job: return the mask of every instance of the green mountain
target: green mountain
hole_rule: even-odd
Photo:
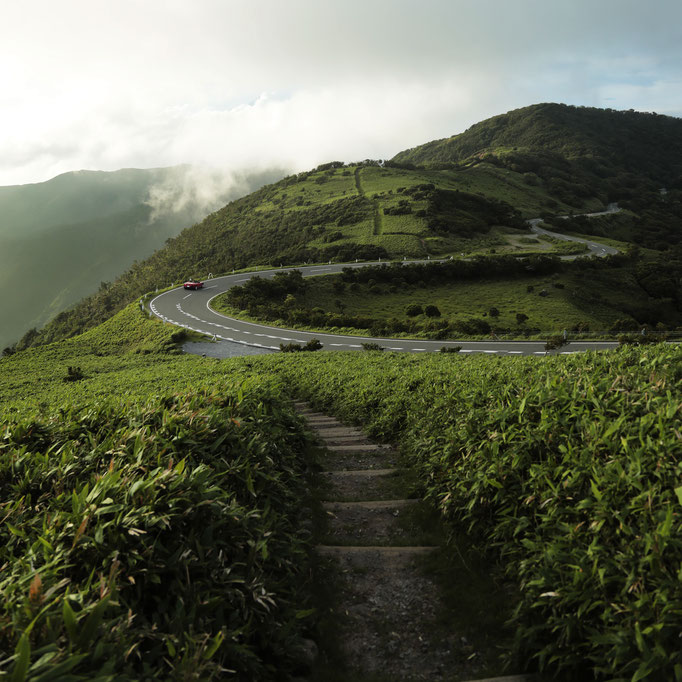
[[[189,166],[147,170],[129,169],[112,172],[79,171],[62,175],[43,183],[0,188],[0,287],[6,294],[0,305],[0,348],[18,339],[32,327],[39,327],[54,316],[117,277],[139,259],[150,255],[170,238],[234,196],[248,192],[281,174],[252,175],[221,186],[218,178],[208,178]]]
[[[226,670],[239,680],[327,679],[317,668],[334,669],[334,679],[349,679],[337,636],[344,626],[334,595],[344,591],[342,575],[315,551],[327,532],[329,484],[319,482],[330,461],[292,401],[298,400],[360,428],[376,442],[399,443],[403,474],[384,478],[392,494],[408,481],[419,506],[400,513],[400,528],[409,534],[414,520],[446,527],[438,548],[420,567],[438,580],[440,597],[426,589],[424,601],[457,636],[446,664],[454,671],[466,659],[487,673],[486,642],[513,672],[537,673],[548,679],[679,680],[682,546],[681,415],[682,348],[679,344],[627,345],[613,351],[535,357],[375,352],[283,353],[225,361],[184,354],[177,347],[188,333],[145,314],[133,298],[182,277],[269,263],[461,252],[525,254],[523,218],[543,213],[565,229],[599,230],[642,241],[642,248],[622,243],[623,255],[571,265],[573,276],[615,289],[629,276],[647,289],[647,307],[673,302],[682,277],[682,250],[674,245],[679,188],[661,176],[625,171],[632,180],[626,211],[597,218],[557,219],[556,214],[604,206],[602,198],[555,193],[550,171],[530,182],[491,151],[488,158],[450,162],[332,164],[276,182],[228,205],[170,239],[167,245],[24,340],[37,346],[0,357],[0,487],[2,491],[0,675],[4,679],[223,679]],[[359,270],[373,279],[366,291],[392,284],[428,290],[433,264]],[[444,270],[480,270],[482,282],[498,264],[523,271],[532,261],[496,255],[451,262]],[[581,165],[572,157],[536,149],[529,156],[547,154],[577,173]],[[75,229],[90,220],[85,212],[63,223]],[[135,203],[112,212],[135,221]],[[508,638],[496,628],[509,606]],[[379,618],[376,635],[384,641],[386,621]],[[398,272],[402,282],[379,281]]]
[[[682,120],[672,117],[628,111],[580,107],[548,103],[521,108],[477,123],[461,134],[435,141],[401,152],[394,157],[394,162],[429,166],[448,164],[474,163],[478,160],[497,160],[513,170],[524,171],[524,166],[533,165],[532,157],[536,157],[536,164],[556,162],[558,168],[574,164],[584,172],[609,180],[610,186],[618,188],[619,174],[628,173],[647,179],[661,187],[669,187],[682,181]]]
[[[542,216],[551,221],[554,216],[604,210],[611,202],[618,202],[624,211],[593,219],[554,220],[554,229],[597,235],[644,247],[647,258],[656,260],[655,249],[664,254],[682,240],[682,121],[664,116],[541,104],[489,119],[457,136],[400,153],[390,161],[330,162],[311,171],[290,176],[228,204],[167,242],[166,246],[69,311],[59,314],[42,332],[23,339],[19,347],[63,338],[95,325],[142,294],[190,276],[202,277],[245,267],[361,259],[445,256],[488,253],[523,255],[538,249],[536,239],[530,243],[525,219]],[[675,285],[668,296],[679,298]],[[644,265],[646,273],[659,267]]]

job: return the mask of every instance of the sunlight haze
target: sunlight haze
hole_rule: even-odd
[[[113,3],[102,0],[29,0],[4,5],[0,36],[2,91],[0,95],[0,185],[41,182],[60,173],[81,168],[105,170],[190,163],[228,170],[282,167],[296,172],[332,159],[387,158],[407,147],[461,132],[476,121],[522,106],[544,101],[681,115],[682,5],[674,0],[655,0],[646,4],[629,0],[550,2],[538,0],[426,0],[346,0],[342,3],[211,0],[123,0]]]

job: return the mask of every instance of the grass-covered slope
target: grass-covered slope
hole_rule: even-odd
[[[679,629],[682,622],[682,468],[681,416],[682,350],[675,345],[543,358],[498,358],[444,354],[425,356],[379,353],[309,353],[218,361],[169,353],[176,331],[130,306],[103,326],[56,345],[34,348],[0,360],[0,500],[8,520],[0,529],[6,567],[0,577],[4,615],[0,629],[4,670],[33,668],[26,680],[66,670],[91,678],[101,674],[169,679],[175,674],[209,679],[219,665],[241,671],[243,679],[268,679],[272,669],[295,670],[295,649],[309,605],[300,568],[303,537],[294,530],[299,519],[304,442],[288,401],[294,394],[345,420],[365,424],[376,438],[401,442],[405,455],[420,470],[422,493],[438,507],[448,523],[488,549],[492,561],[501,560],[520,589],[515,621],[518,659],[579,679],[680,679]],[[220,610],[227,593],[231,607]]]
[[[223,363],[176,355],[177,329],[147,319],[137,306],[130,306],[100,327],[59,344],[31,349],[0,360],[0,504],[3,521],[0,527],[0,673],[14,680],[78,679],[119,680],[217,679],[262,680],[284,679],[298,669],[300,640],[308,627],[307,536],[300,523],[305,494],[306,440],[289,401],[275,380],[249,368],[234,373]]]
[[[682,206],[680,121],[668,117],[550,105],[538,105],[483,122],[459,136],[402,153],[390,162],[330,163],[282,180],[231,203],[169,241],[166,246],[69,311],[59,314],[40,334],[27,335],[18,347],[61,339],[98,324],[144,293],[191,276],[204,277],[245,267],[316,262],[459,255],[497,250],[526,252],[522,239],[529,237],[524,218],[602,210],[615,200],[627,211],[601,220],[597,226],[567,223],[561,227],[636,243],[643,247],[665,250],[681,241]]]
[[[542,152],[559,156],[569,160],[580,160],[597,175],[618,172],[628,172],[668,186],[682,175],[682,120],[673,117],[635,112],[572,106],[550,103],[543,103],[511,111],[477,123],[464,132],[446,139],[434,141],[400,153],[393,160],[402,163],[425,164],[461,163],[489,153],[517,152],[520,159],[525,153]]]
[[[374,436],[399,442],[410,461],[419,467],[425,496],[434,502],[454,528],[465,529],[505,565],[508,575],[517,582],[521,594],[514,617],[517,660],[575,679],[682,679],[682,656],[678,640],[682,619],[682,451],[682,350],[676,346],[598,354],[588,353],[573,357],[501,359],[453,356],[409,357],[393,354],[316,354],[297,364],[280,356],[264,358],[262,365],[284,377],[288,385],[319,408],[350,422],[366,424]]]
[[[185,393],[127,403],[115,398],[81,408],[64,407],[48,419],[11,418],[0,425],[0,493],[3,512],[0,587],[0,670],[15,680],[72,679],[124,680],[217,679],[264,680],[282,679],[296,669],[305,606],[306,538],[300,527],[305,464],[304,442],[299,423],[283,405],[279,392],[266,379],[254,379],[246,386],[224,380]]]
[[[104,292],[110,282],[120,275],[136,261],[149,256],[169,239],[232,197],[245,193],[282,174],[270,173],[230,179],[232,183],[215,181],[206,173],[198,180],[200,171],[188,166],[154,169],[128,169],[112,172],[82,171],[64,174],[46,182],[0,188],[0,288],[4,293],[0,306],[0,349],[16,341],[31,328],[40,327],[63,310],[100,289]]]

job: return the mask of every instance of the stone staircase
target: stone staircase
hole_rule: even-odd
[[[478,663],[460,633],[444,632],[437,622],[440,603],[440,591],[433,578],[423,568],[423,560],[437,548],[438,535],[431,526],[438,524],[422,501],[404,496],[410,489],[410,471],[400,468],[398,453],[391,447],[370,442],[359,429],[342,424],[334,418],[314,411],[304,403],[296,403],[296,407],[324,448],[323,471],[325,498],[322,506],[328,520],[317,547],[318,554],[335,563],[341,578],[335,601],[335,612],[338,617],[338,647],[348,668],[338,680],[384,680],[394,682],[415,682],[423,680],[461,680],[477,677]],[[509,682],[530,678],[511,677]]]

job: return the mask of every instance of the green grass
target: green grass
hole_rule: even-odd
[[[316,354],[300,365],[284,363],[278,355],[264,361],[317,409],[335,414],[348,423],[361,423],[373,438],[398,441],[422,472],[430,497],[456,530],[467,529],[467,544],[477,540],[494,557],[502,557],[520,597],[514,617],[518,661],[545,669],[554,680],[562,673],[572,679],[678,679],[680,674],[679,619],[682,595],[678,573],[682,554],[680,462],[682,444],[677,428],[681,414],[682,349],[659,347],[543,359],[429,356],[409,357],[399,354]]]
[[[584,272],[572,271],[543,276],[531,276],[508,280],[462,281],[440,286],[392,285],[387,284],[346,286],[342,294],[333,289],[339,276],[319,276],[308,279],[309,287],[300,302],[303,307],[310,309],[317,307],[329,312],[341,312],[337,300],[342,303],[344,314],[387,320],[392,318],[407,319],[406,309],[409,304],[436,305],[442,314],[440,319],[454,322],[471,318],[485,318],[494,329],[510,329],[512,335],[525,336],[524,330],[532,329],[542,337],[579,326],[586,332],[609,336],[613,324],[619,319],[631,319],[627,311],[633,306],[647,306],[648,298],[632,275],[606,269],[590,271],[587,280]],[[246,319],[253,319],[229,306],[219,297],[212,303],[217,310]],[[529,316],[524,325],[519,325],[516,318],[518,312]],[[360,335],[367,335],[369,330],[343,330]],[[423,314],[412,319],[423,322],[429,321]],[[497,308],[499,316],[490,316],[491,308]],[[316,329],[302,325],[302,329]]]
[[[484,236],[467,239],[445,236],[435,236],[429,230],[426,218],[417,216],[416,211],[427,208],[427,201],[410,199],[412,213],[401,215],[384,215],[384,209],[390,209],[406,198],[399,190],[430,183],[442,188],[484,194],[507,202],[517,207],[528,217],[535,217],[545,210],[547,198],[542,188],[529,186],[513,172],[483,164],[474,168],[455,171],[406,171],[390,168],[352,166],[346,169],[337,169],[330,177],[327,171],[313,173],[309,178],[291,187],[276,190],[271,200],[260,205],[257,210],[273,210],[278,207],[287,211],[301,209],[295,205],[297,196],[303,196],[314,204],[328,203],[337,198],[358,193],[358,183],[363,195],[375,201],[376,212],[373,220],[339,228],[334,224],[324,225],[325,233],[341,231],[344,237],[334,243],[372,244],[385,247],[391,257],[415,257],[421,254],[446,255],[460,252],[471,253],[486,253],[490,248],[503,247],[497,251],[529,252],[507,235],[507,229],[499,228]],[[324,237],[311,241],[311,245],[319,247],[325,244]],[[330,178],[326,183],[318,184],[314,180],[320,177]],[[396,239],[406,235],[414,235],[416,239]],[[345,170],[349,171],[349,175],[341,175]]]
[[[17,446],[7,464],[6,487],[19,536],[6,530],[5,551],[18,551],[22,529],[41,530],[49,545],[58,546],[32,503],[25,508],[18,503],[33,491],[33,474],[16,476],[40,466],[55,470],[41,483],[80,475],[80,465],[63,470],[43,452],[57,453],[63,440],[73,455],[92,464],[94,474],[49,495],[74,530],[59,540],[59,552],[72,553],[73,534],[82,522],[82,508],[70,491],[85,495],[108,481],[96,478],[120,450],[149,447],[150,463],[139,475],[150,487],[155,466],[172,452],[197,455],[197,433],[208,449],[231,418],[255,428],[264,421],[263,393],[276,411],[290,392],[351,423],[363,422],[372,438],[402,443],[403,454],[417,465],[424,490],[456,533],[470,528],[465,544],[479,539],[493,563],[502,553],[519,596],[517,651],[522,660],[569,671],[629,678],[639,670],[670,680],[679,661],[679,568],[682,533],[676,506],[679,495],[681,348],[659,347],[543,359],[471,357],[434,354],[420,357],[388,353],[312,353],[301,356],[278,355],[222,361],[173,354],[175,328],[148,319],[133,305],[101,327],[67,342],[21,352],[0,361],[1,428],[0,449]],[[46,547],[35,535],[33,563],[11,564],[3,607],[17,614],[5,650],[24,656],[19,635],[28,624],[29,588],[43,557]],[[46,611],[47,625],[30,638],[30,662],[36,664],[45,633],[55,633],[61,663],[82,650],[70,648],[62,598]],[[79,633],[88,614],[102,612],[92,583],[73,582],[73,604]],[[94,672],[110,660],[120,663],[117,640],[103,636],[101,648],[87,651]],[[200,500],[200,470],[183,480],[183,494],[195,507]],[[186,639],[186,671],[207,641]],[[59,583],[59,572],[41,568],[42,591]],[[448,577],[449,565],[440,565],[444,583],[473,590],[475,584]],[[249,452],[262,453],[263,437],[250,430]],[[122,612],[113,609],[107,632],[120,632]],[[68,366],[79,366],[86,378],[65,383]],[[96,528],[84,541],[83,550],[98,549]],[[186,622],[170,619],[165,624],[176,638]],[[165,494],[155,483],[153,499],[165,505]],[[113,564],[96,559],[106,577]],[[139,561],[125,544],[126,561]],[[272,424],[286,422],[289,407]],[[128,488],[112,489],[114,500]],[[231,401],[247,401],[239,412]],[[279,462],[279,444],[270,456]],[[462,611],[476,612],[474,601]],[[544,593],[559,595],[548,603]]]

